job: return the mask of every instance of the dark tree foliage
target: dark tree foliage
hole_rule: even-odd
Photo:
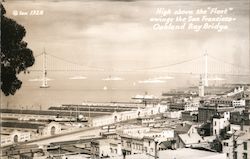
[[[17,90],[21,88],[22,83],[17,77],[18,74],[23,71],[26,71],[27,68],[33,65],[35,61],[32,50],[31,51],[28,47],[27,49],[27,43],[23,41],[22,40],[26,33],[26,31],[24,27],[13,20],[4,16],[6,12],[2,4],[0,4],[1,10],[1,55],[0,53],[1,59],[1,89],[3,93],[7,96],[11,94],[12,95],[14,95],[16,91]]]

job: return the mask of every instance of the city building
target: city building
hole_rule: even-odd
[[[159,129],[161,128],[156,128],[158,129],[152,129],[148,132],[144,133],[144,136],[147,137],[151,137],[157,139],[163,139],[167,140],[165,139],[170,139],[174,138],[174,131],[173,129],[163,128]]]
[[[179,139],[178,140],[179,142],[177,143],[179,148],[196,147],[207,147],[209,146],[207,142],[208,141],[205,141],[196,131],[196,133],[180,134],[178,135]]]
[[[230,106],[231,105],[219,104],[215,104],[205,103],[203,106],[198,108],[198,122],[206,122],[211,121],[213,116],[219,113],[220,114],[224,114],[224,112],[230,112],[234,110],[234,107]]]
[[[117,129],[117,131],[119,134],[123,134],[137,136],[143,136],[144,134],[145,133],[150,131],[150,128],[148,127],[136,125],[127,125],[123,126]]]
[[[221,98],[215,98],[210,100],[210,103],[215,104],[225,104],[235,107],[245,107],[246,103],[245,105],[245,99],[239,99],[230,97],[232,98],[225,98],[219,97]]]
[[[152,137],[144,137],[143,140],[143,146],[144,154],[148,155],[146,156],[151,156],[151,157],[155,156],[156,150],[155,148],[157,147],[159,143]]]
[[[135,154],[139,154],[143,152],[143,137],[134,136],[126,135],[120,135],[121,139],[121,144],[123,153],[125,153],[127,155]]]
[[[120,140],[112,139],[101,139],[103,140],[99,140],[91,141],[91,154],[92,158],[103,158],[112,157],[121,156],[122,154],[121,144]]]
[[[175,111],[171,110],[166,112],[163,114],[163,117],[173,119],[180,119],[181,117],[181,113],[184,111]]]
[[[137,118],[137,123],[141,125],[148,125],[155,122],[155,119],[152,117],[141,117]]]
[[[171,110],[178,111],[178,110],[193,111],[198,110],[198,108],[200,105],[200,97],[191,97],[187,98],[177,98],[169,104],[169,109]]]
[[[181,113],[181,117],[182,121],[186,121],[197,122],[198,120],[198,111],[185,111]]]
[[[235,131],[233,132],[232,133],[232,137],[227,140],[222,141],[222,147],[223,153],[225,153],[227,157],[227,159],[248,159],[250,154],[250,137],[249,132],[239,131]]]
[[[166,158],[175,159],[226,159],[226,155],[221,153],[214,152],[201,150],[188,148],[180,148],[182,149],[173,150],[175,151],[171,150],[159,151],[159,159],[168,159]]]
[[[227,129],[225,129],[229,126],[230,122],[229,124],[230,113],[229,112],[225,112],[223,116],[218,114],[219,115],[215,115],[212,120],[213,120],[213,125],[212,123],[213,131],[213,135],[216,136],[220,136],[223,130],[225,130],[224,133],[228,132],[227,131]]]
[[[2,128],[1,133],[1,146],[4,146],[13,144],[19,142],[25,142],[30,140],[31,138],[31,133],[29,132],[14,130],[9,130],[11,131],[3,130]]]
[[[177,146],[178,148],[191,147],[208,147],[208,143],[198,134],[197,127],[198,125],[191,124],[191,123],[184,122],[181,124],[177,125],[177,127],[175,129],[175,138],[177,142]]]

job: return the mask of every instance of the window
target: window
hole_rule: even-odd
[[[243,153],[243,159],[249,159],[247,157],[247,153]]]
[[[131,148],[131,143],[128,143],[128,147]]]
[[[150,151],[153,152],[153,148],[151,148]]]
[[[14,141],[15,143],[18,142],[18,135],[15,135],[14,137]]]
[[[245,150],[247,150],[247,142],[243,142],[244,151]]]
[[[56,130],[55,126],[52,126],[51,129],[50,133],[51,135],[55,135]]]
[[[229,153],[226,153],[227,157],[229,157]]]
[[[228,146],[228,143],[224,142],[224,146]]]
[[[234,152],[233,156],[234,154],[233,159],[237,159],[237,152]]]
[[[238,147],[237,146],[237,142],[235,141],[232,143],[234,144],[234,148]]]
[[[216,126],[216,121],[214,121],[214,126]]]
[[[151,142],[149,141],[148,143],[150,147]]]

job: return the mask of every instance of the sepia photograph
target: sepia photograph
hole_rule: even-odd
[[[0,145],[0,159],[166,159],[250,159],[250,153],[250,0],[245,0],[0,0],[1,22],[1,56]]]

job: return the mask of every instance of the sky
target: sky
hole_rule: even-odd
[[[55,80],[49,82],[50,88],[45,90],[39,88],[40,83],[29,82],[29,79],[34,77],[33,71],[30,75],[20,76],[20,78],[23,82],[22,88],[13,96],[8,97],[6,102],[14,105],[25,104],[35,105],[44,104],[51,105],[49,104],[78,103],[88,99],[92,100],[108,101],[113,100],[128,99],[135,95],[144,92],[150,91],[154,84],[154,92],[160,94],[170,86],[174,87],[191,83],[198,85],[199,75],[196,78],[180,80],[176,78],[166,77],[162,74],[157,74],[158,79],[154,81],[149,80],[155,77],[151,71],[144,68],[149,68],[176,63],[184,60],[191,59],[202,56],[206,52],[211,56],[231,64],[238,65],[249,68],[249,0],[216,0],[212,1],[200,0],[157,1],[151,0],[126,0],[122,1],[110,0],[55,0],[51,1],[47,0],[6,0],[3,4],[7,12],[6,16],[12,18],[25,27],[27,33],[24,39],[28,43],[28,47],[33,50],[34,56],[40,55],[45,48],[46,53],[83,66],[102,68],[104,71],[101,73],[97,71],[81,73],[70,73],[75,76],[79,75],[83,81],[72,82],[72,77],[61,78],[62,74],[65,75],[69,72],[60,74],[53,72],[48,72],[49,78],[54,78]],[[237,19],[228,25],[228,29],[221,32],[213,30],[203,30],[199,32],[195,32],[187,29],[181,30],[154,30],[150,18],[155,18],[157,8],[162,8],[173,11],[181,9],[186,10],[207,9],[208,7],[220,9],[233,8],[227,16]],[[173,67],[171,71],[176,72],[193,72],[189,70],[196,64],[186,64],[178,67]],[[32,10],[43,11],[44,14],[39,16],[24,15],[20,15],[20,12],[31,12]],[[104,79],[109,79],[109,75],[115,75],[117,70],[126,72],[121,77],[111,77],[111,79],[120,79],[115,81],[103,80]],[[35,64],[31,69],[42,66],[41,57],[37,58]],[[106,91],[102,89],[106,87],[112,90],[123,90],[121,91]],[[202,69],[199,62],[196,69]],[[135,70],[144,70],[139,74]],[[92,73],[98,76],[89,77]],[[133,74],[125,74],[129,70]],[[161,81],[169,78],[166,83]],[[19,15],[12,14],[17,11]],[[129,89],[136,91],[128,92]],[[160,72],[166,70],[164,67]],[[139,75],[144,73],[144,77]],[[96,90],[102,90],[97,93]]]
[[[4,5],[7,11],[7,16],[11,17],[26,28],[27,32],[25,39],[35,55],[40,54],[45,47],[47,53],[60,57],[79,64],[90,66],[96,66],[110,70],[115,68],[122,70],[157,66],[175,62],[200,56],[206,51],[211,55],[232,63],[248,66],[249,60],[249,0],[235,1],[153,1],[148,0],[130,1],[107,1],[103,0],[95,1],[38,1],[23,1],[7,0]],[[211,7],[216,7],[220,9],[232,7],[234,10],[228,14],[237,20],[229,24],[229,29],[221,32],[213,31],[206,31],[196,32],[187,30],[163,31],[152,30],[152,23],[148,20],[155,16],[156,9],[160,7],[173,10],[182,9],[193,9]],[[13,10],[21,11],[42,10],[45,14],[41,16],[15,16],[12,14]]]

